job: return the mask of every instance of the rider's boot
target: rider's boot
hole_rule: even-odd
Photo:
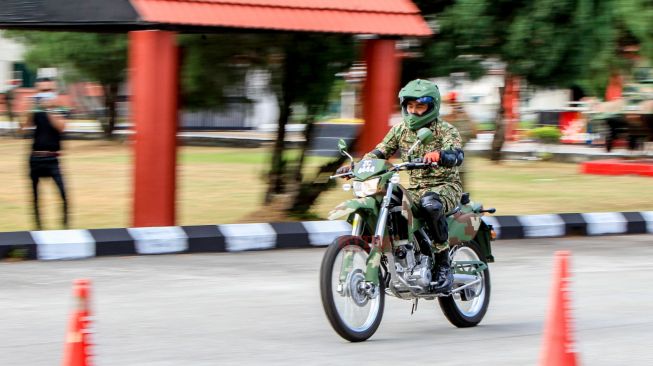
[[[434,271],[434,279],[436,283],[432,288],[432,291],[438,293],[446,293],[451,291],[454,279],[453,274],[451,267],[451,261],[449,255],[449,250],[442,250],[434,255],[435,260]]]

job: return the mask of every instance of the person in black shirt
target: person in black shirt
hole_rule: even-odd
[[[34,126],[33,142],[29,159],[30,177],[32,182],[33,200],[33,209],[36,228],[41,231],[42,225],[39,211],[38,194],[38,185],[40,178],[52,177],[57,186],[63,201],[63,227],[68,228],[68,203],[63,179],[59,165],[58,157],[61,149],[61,139],[65,126],[65,119],[57,105],[56,82],[48,78],[42,78],[36,81],[38,93],[32,97],[32,106],[21,124],[22,130]]]

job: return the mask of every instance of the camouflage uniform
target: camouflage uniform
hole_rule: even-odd
[[[451,103],[452,112],[445,118],[457,129],[461,136],[463,148],[471,140],[475,138],[477,134],[475,125],[465,111],[463,106],[458,103]],[[469,183],[466,179],[467,174],[466,173],[467,169],[464,165],[459,168],[459,173],[463,189],[468,191],[469,187]]]
[[[435,138],[431,143],[424,145],[420,144],[413,152],[413,156],[407,156],[408,151],[417,139],[417,134],[408,127],[405,122],[395,125],[375,148],[388,159],[399,149],[402,161],[407,161],[411,158],[420,158],[429,152],[462,148],[461,136],[454,126],[438,118],[427,127],[433,132]],[[463,191],[457,167],[450,168],[438,167],[433,169],[422,169],[409,171],[410,183],[408,190],[414,202],[419,202],[420,197],[429,191],[437,193],[441,198],[446,213],[452,210],[458,205]],[[371,152],[364,157],[374,159],[378,157]]]

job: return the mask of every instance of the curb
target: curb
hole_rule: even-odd
[[[350,234],[351,227],[346,221],[307,221],[300,222],[153,227],[5,232],[0,232],[0,258],[11,256],[12,252],[18,250],[22,258],[44,260],[79,259],[103,256],[227,252],[235,252],[259,250],[304,248],[328,246],[337,236]],[[615,212],[550,214],[515,216],[484,216],[483,220],[494,228],[498,239],[521,239],[550,237],[653,233],[653,211],[640,212]]]

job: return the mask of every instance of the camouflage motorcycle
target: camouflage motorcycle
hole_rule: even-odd
[[[430,235],[419,207],[400,183],[400,170],[432,169],[434,164],[425,164],[418,160],[396,164],[380,159],[365,159],[356,164],[346,150],[345,141],[339,140],[339,150],[350,158],[353,166],[351,172],[332,176],[332,178],[348,176],[354,183],[342,186],[346,190],[352,189],[357,198],[342,202],[331,214],[329,219],[346,218],[352,225],[352,235],[338,237],[328,248],[321,264],[320,281],[322,304],[333,329],[342,337],[353,342],[364,341],[374,334],[382,319],[385,294],[412,301],[412,311],[416,310],[419,299],[433,300],[437,298],[444,315],[456,327],[473,327],[481,321],[487,310],[490,298],[490,275],[487,263],[494,261],[489,243],[494,237],[492,228],[480,219],[484,212],[494,213],[494,209],[484,210],[481,204],[470,202],[468,194],[463,195],[459,206],[447,214],[449,237],[449,250],[454,276],[454,283],[450,292],[436,293],[432,275],[434,267]],[[425,128],[418,131],[418,139],[410,151],[433,138],[432,132]]]

